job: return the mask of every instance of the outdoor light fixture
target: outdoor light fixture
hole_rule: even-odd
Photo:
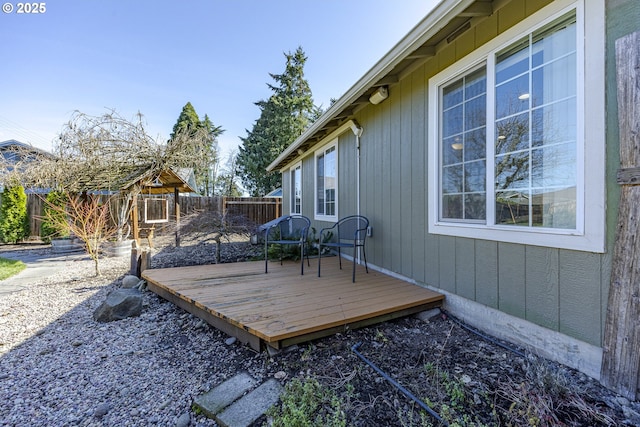
[[[461,150],[463,147],[463,145],[460,137],[456,137],[451,145],[452,148],[457,151]]]
[[[385,86],[381,86],[373,92],[369,99],[370,102],[375,105],[378,104],[384,100],[388,97],[388,88]]]

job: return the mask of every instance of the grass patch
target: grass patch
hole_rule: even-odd
[[[26,268],[26,264],[22,261],[9,259],[0,257],[0,280],[4,280],[17,274]]]

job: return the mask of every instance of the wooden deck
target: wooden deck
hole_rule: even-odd
[[[142,275],[152,291],[230,335],[258,350],[265,344],[275,348],[279,348],[333,334],[347,329],[361,327],[408,315],[441,305],[445,296],[372,270],[367,274],[362,266],[357,266],[356,283],[351,282],[352,263],[343,259],[343,270],[339,270],[337,256],[322,259],[322,277],[317,278],[317,260],[312,259],[310,268],[305,263],[305,275],[300,275],[300,263],[286,262],[282,266],[277,262],[269,262],[269,274],[264,274],[264,261],[145,270]]]

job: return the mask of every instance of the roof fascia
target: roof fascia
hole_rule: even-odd
[[[336,115],[356,101],[360,97],[378,81],[388,73],[401,61],[433,36],[453,18],[470,6],[476,0],[443,0],[420,22],[406,35],[340,98],[317,120],[267,167],[267,171],[271,172],[277,168],[280,163],[307,140],[331,121]]]

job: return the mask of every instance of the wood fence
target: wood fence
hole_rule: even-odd
[[[258,225],[268,222],[280,216],[282,211],[282,198],[227,197],[218,196],[208,197],[179,196],[180,211],[182,216],[186,216],[192,213],[205,210],[220,213],[224,212],[235,217],[242,216],[250,223]],[[143,222],[145,217],[152,218],[168,217],[170,221],[175,219],[175,213],[174,194],[164,196],[140,196],[138,204],[140,221]],[[31,236],[40,236],[41,220],[44,204],[44,195],[27,194],[27,208],[30,224]],[[145,198],[153,199],[156,203],[144,203]],[[159,202],[166,200],[166,204]]]

